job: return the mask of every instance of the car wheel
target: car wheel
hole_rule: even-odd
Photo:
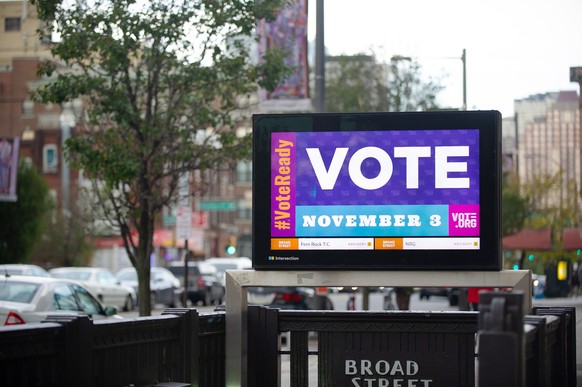
[[[212,304],[212,299],[210,291],[206,291],[204,297],[203,304],[204,306],[208,306]]]
[[[168,307],[173,308],[177,308],[182,302],[181,298],[178,294],[174,293],[171,303],[168,306]]]
[[[131,295],[127,295],[124,303],[123,310],[126,311],[132,311],[134,307],[134,304],[133,299]]]

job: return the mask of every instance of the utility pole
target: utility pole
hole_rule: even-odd
[[[462,55],[461,59],[463,64],[463,101],[462,110],[467,110],[467,94],[466,73],[466,49],[463,49]]]
[[[324,4],[323,0],[317,0],[316,7],[316,53],[315,51],[316,59],[315,89],[316,95],[316,112],[321,113],[326,112],[325,95],[325,56],[324,33]]]

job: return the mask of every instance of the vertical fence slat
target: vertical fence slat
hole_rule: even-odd
[[[525,368],[524,363],[525,359],[524,340],[524,328],[523,293],[512,293],[482,292],[479,296],[480,309],[479,318],[479,352],[478,356],[479,366],[479,385],[486,386],[494,385],[498,386],[517,387],[525,386]],[[499,348],[505,349],[501,352]]]
[[[46,322],[64,324],[64,358],[63,371],[66,379],[66,386],[88,386],[92,385],[92,321],[86,316],[64,315],[50,315],[43,321]]]
[[[290,333],[291,343],[291,356],[290,360],[291,370],[291,387],[302,387],[308,385],[309,375],[308,363],[309,357],[309,353],[308,332],[300,331],[295,331]]]
[[[255,306],[248,307],[248,337],[249,343],[248,348],[248,385],[255,387],[271,387],[280,385],[280,358],[278,353],[279,345],[278,310]]]
[[[546,382],[547,366],[546,362],[545,349],[546,323],[546,318],[542,316],[527,315],[524,320],[525,324],[529,324],[534,328],[531,334],[531,343],[526,343],[526,349],[528,344],[530,344],[529,349],[526,353],[525,365],[526,369],[526,386],[530,387],[551,387]],[[526,340],[530,335],[526,334]]]
[[[257,366],[260,362],[258,360],[259,355],[262,351],[262,347],[263,343],[260,339],[260,331],[261,327],[260,316],[261,315],[259,306],[248,306],[248,315],[247,332],[249,345],[247,346],[248,350],[248,368],[247,370],[248,386],[258,386],[260,381],[259,380],[260,372],[257,372]]]
[[[560,364],[559,369],[555,371],[560,381],[561,385],[571,387],[577,385],[576,355],[576,349],[575,345],[576,341],[576,322],[575,307],[560,307],[538,306],[533,308],[534,315],[546,315],[557,316],[560,321],[557,342],[560,348],[556,350],[556,355],[561,359],[556,359],[556,364]]]
[[[192,387],[200,384],[200,362],[199,315],[197,309],[181,308],[172,308],[163,310],[162,315],[175,315],[180,316],[181,320],[180,335],[180,348],[179,355],[181,360],[178,374],[181,381],[191,383]]]

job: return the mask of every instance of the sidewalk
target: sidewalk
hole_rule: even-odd
[[[582,308],[582,295],[573,297],[551,298],[534,298],[531,303],[535,306],[539,305],[540,306],[573,306],[577,308]],[[578,320],[579,315],[576,319]]]

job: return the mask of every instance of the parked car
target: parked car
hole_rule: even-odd
[[[79,281],[101,302],[107,305],[112,305],[124,311],[130,311],[134,309],[136,297],[136,293],[133,287],[124,284],[108,270],[103,268],[85,267],[62,267],[49,270],[49,273],[56,278],[65,278]]]
[[[236,258],[228,257],[223,258],[221,257],[215,257],[204,260],[206,261],[203,261],[214,266],[217,270],[217,275],[223,287],[225,286],[226,270],[237,270],[252,269],[252,259],[245,257],[240,257]]]
[[[447,288],[448,294],[449,305],[451,306],[455,306],[459,305],[459,302],[460,288]]]
[[[102,305],[90,292],[79,283],[71,280],[37,276],[4,275],[0,273],[0,326],[21,324],[44,321],[49,315],[62,314],[86,315],[93,319],[120,318],[115,307]]]
[[[225,294],[225,289],[217,275],[217,269],[212,265],[202,261],[198,261],[188,262],[188,282],[186,287],[184,284],[184,262],[175,261],[170,263],[168,269],[180,280],[182,285],[186,288],[189,301],[194,305],[201,303],[205,306],[213,304],[218,305],[223,302]]]
[[[168,269],[160,267],[151,267],[150,272],[150,293],[152,306],[158,304],[162,304],[169,307],[175,307],[179,305],[182,297],[183,289],[179,279],[171,272]],[[131,286],[138,295],[138,282],[137,273],[134,267],[127,267],[117,272],[116,277],[120,280],[122,284]],[[136,297],[136,305],[139,303]]]
[[[307,288],[286,287],[282,288],[274,288],[275,290],[274,298],[268,306],[271,307],[283,309],[306,310],[310,309],[308,302],[308,299],[315,295],[313,289]]]
[[[0,274],[20,275],[35,276],[47,277],[51,277],[50,273],[46,270],[36,265],[30,264],[2,264],[0,267]]]
[[[249,303],[260,304],[264,304],[273,308],[299,310],[333,310],[333,303],[327,294],[318,294],[314,288],[306,287],[251,287],[248,289],[249,295]]]
[[[431,296],[438,297],[443,297],[448,298],[449,293],[449,289],[445,287],[436,287],[432,288],[421,288],[419,292],[419,296],[421,300],[424,299],[428,300]]]
[[[533,297],[537,299],[546,297],[544,295],[546,283],[546,275],[532,274],[532,293]]]

